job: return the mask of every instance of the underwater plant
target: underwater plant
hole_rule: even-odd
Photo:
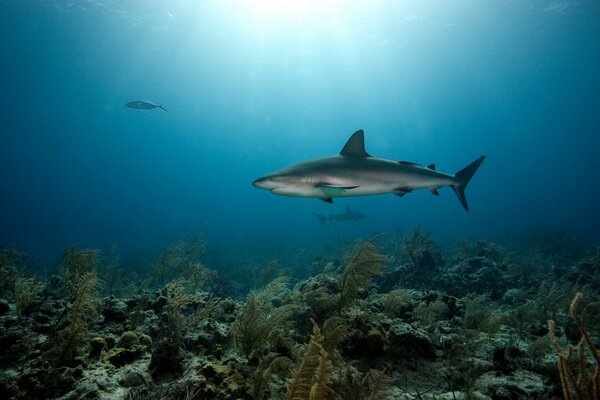
[[[135,280],[136,274],[121,267],[121,259],[120,255],[116,254],[117,245],[113,244],[108,250],[99,254],[99,258],[97,270],[98,277],[103,283],[101,290],[102,295],[123,295],[128,293],[127,286]]]
[[[82,281],[89,279],[89,273],[93,272],[95,278],[100,255],[100,251],[95,249],[89,249],[79,250],[72,246],[69,246],[63,253],[59,264],[62,271],[65,286],[69,296],[73,297],[80,287]]]
[[[349,365],[345,365],[341,367],[339,374],[340,382],[336,382],[335,390],[339,398],[346,400],[386,400],[390,398],[390,390],[393,385],[393,380],[386,374],[382,371],[374,369],[369,369],[368,373],[362,373],[355,368]]]
[[[279,330],[284,329],[290,320],[291,315],[297,310],[298,306],[293,303],[275,307],[271,304],[271,299],[284,288],[287,282],[287,277],[280,277],[271,282],[263,291],[256,293],[251,293],[244,307],[234,322],[231,329],[234,345],[243,356],[250,357],[254,351],[259,349],[266,342],[273,339],[274,334]]]
[[[464,325],[466,329],[480,330],[489,333],[494,333],[498,331],[500,327],[508,318],[507,314],[503,312],[497,304],[490,299],[489,294],[486,293],[478,295],[469,295],[461,299],[460,302],[464,304]]]
[[[39,295],[45,286],[43,282],[35,278],[17,278],[15,282],[15,300],[17,316],[28,310],[31,305],[37,300]]]
[[[291,382],[288,387],[288,391],[286,397],[287,400],[325,400],[331,397],[335,393],[331,386],[333,382],[332,377],[333,366],[328,353],[323,346],[324,338],[317,324],[312,319],[313,331],[303,358],[295,372]]]
[[[11,297],[14,289],[15,282],[17,271],[17,265],[21,263],[25,258],[25,254],[9,248],[0,248],[0,297]]]
[[[167,320],[167,324],[166,329],[163,333],[163,337],[170,341],[174,348],[179,348],[183,336],[186,328],[186,318],[183,314],[183,308],[189,304],[197,302],[202,302],[201,298],[195,294],[185,294],[182,280],[174,280],[168,284],[161,292],[161,298],[164,299],[165,304],[164,308]]]
[[[387,257],[379,253],[375,244],[371,240],[361,244],[353,258],[343,271],[341,281],[340,309],[347,305],[357,297],[359,290],[367,284],[373,276],[379,273],[381,268],[387,261]]]
[[[73,298],[63,322],[59,324],[65,326],[56,334],[56,338],[55,346],[47,352],[46,358],[51,361],[56,365],[72,365],[75,359],[79,354],[81,348],[88,343],[88,336],[89,326],[96,318],[98,314],[96,295],[97,295],[99,284],[94,270],[82,274],[77,276],[77,283],[72,285],[73,294]]]
[[[575,323],[581,335],[581,338],[577,346],[577,359],[575,359],[574,348],[570,343],[565,350],[560,345],[555,335],[555,324],[553,320],[548,320],[548,334],[550,338],[552,346],[559,358],[558,366],[563,394],[565,400],[600,400],[600,354],[594,344],[590,334],[584,325],[581,317],[577,312],[578,305],[583,298],[583,294],[579,291],[573,299],[569,308],[569,315]],[[587,360],[587,353],[590,354],[595,364],[590,373]],[[573,364],[576,365],[576,376],[573,370]]]
[[[200,258],[204,253],[205,247],[203,233],[199,232],[189,239],[183,238],[171,244],[151,265],[151,271],[152,283],[156,286],[163,287],[166,283],[179,278],[189,277],[197,266],[201,265]]]
[[[391,317],[397,317],[401,315],[401,313],[411,309],[411,291],[408,289],[394,289],[387,294],[383,304],[384,310],[387,315]]]
[[[268,262],[258,273],[258,285],[262,287],[268,285],[270,282],[284,274],[284,270],[279,260],[275,259]]]

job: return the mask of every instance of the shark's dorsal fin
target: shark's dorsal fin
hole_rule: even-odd
[[[427,168],[435,171],[436,169],[435,164],[429,164]]]
[[[340,153],[340,155],[344,156],[365,157],[370,157],[372,156],[365,151],[364,140],[364,130],[358,130],[350,137]]]

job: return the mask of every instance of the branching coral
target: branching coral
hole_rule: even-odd
[[[61,261],[61,265],[67,296],[67,303],[66,312],[57,326],[61,329],[55,335],[55,346],[46,352],[45,357],[55,365],[72,365],[80,350],[88,341],[89,324],[95,320],[98,314],[97,303],[97,295],[100,285],[96,275],[96,271],[99,253],[97,250],[78,250],[72,246],[64,251]]]
[[[37,300],[38,296],[44,287],[44,283],[34,278],[18,278],[15,282],[15,299],[17,315],[21,315],[24,312]]]
[[[163,333],[163,337],[168,340],[173,347],[177,349],[179,348],[188,321],[184,316],[182,312],[183,308],[189,304],[197,302],[202,303],[201,298],[195,294],[185,294],[182,282],[179,279],[171,282],[163,289],[161,297],[164,298],[167,323],[166,329]],[[195,317],[194,322],[199,323],[199,317]]]
[[[387,262],[387,257],[379,253],[377,248],[373,242],[367,241],[362,244],[352,260],[347,266],[342,274],[341,287],[340,308],[348,304],[357,297],[358,291],[368,283],[373,276],[379,273],[381,268]]]
[[[415,226],[412,231],[403,237],[402,246],[401,250],[403,257],[408,258],[417,270],[421,269],[424,265],[423,264],[427,261],[426,258],[430,258],[435,261],[438,261],[441,256],[436,244],[428,235],[422,233],[419,226]]]
[[[65,285],[69,297],[73,297],[81,286],[81,282],[89,278],[88,274],[94,271],[94,277],[96,277],[95,272],[97,269],[100,254],[99,250],[93,250],[87,249],[83,250],[79,250],[71,246],[64,251],[60,262]]]
[[[152,263],[151,268],[152,279],[155,285],[164,286],[166,282],[180,278],[190,276],[199,265],[201,267],[200,258],[204,252],[205,246],[202,233],[199,232],[190,239],[181,239],[170,245],[167,249],[157,260]]]
[[[245,356],[248,357],[256,350],[269,340],[275,341],[277,334],[281,331],[288,328],[291,316],[298,310],[298,306],[292,303],[276,307],[272,305],[271,299],[283,291],[287,282],[287,277],[279,277],[272,282],[262,291],[257,293],[253,293],[249,296],[245,306],[237,317],[232,327],[232,334],[235,347]]]
[[[323,347],[324,338],[317,324],[311,320],[313,324],[313,333],[310,339],[307,349],[301,362],[295,373],[293,378],[288,388],[288,392],[286,398],[289,400],[324,400],[329,398],[335,393],[331,387],[332,383],[332,372],[333,366],[328,354]]]
[[[90,271],[78,276],[77,283],[73,288],[73,300],[66,315],[64,323],[66,324],[63,329],[58,332],[56,344],[45,356],[58,365],[71,365],[78,354],[81,347],[87,343],[88,337],[89,324],[94,321],[98,313],[96,297],[98,289],[98,281],[94,271]]]
[[[23,261],[26,255],[13,249],[4,248],[0,248],[0,297],[9,297],[12,293],[15,283],[17,269],[17,265]]]
[[[583,293],[577,293],[570,304],[569,313],[581,334],[581,338],[577,347],[577,361],[574,357],[574,348],[570,343],[567,347],[566,351],[561,347],[555,335],[555,325],[553,320],[548,320],[548,333],[553,347],[559,358],[558,368],[562,387],[565,400],[600,400],[600,355],[593,342],[589,332],[584,325],[580,315],[577,314],[577,306],[583,297]],[[586,354],[589,352],[595,363],[590,374]],[[576,363],[577,376],[573,371],[571,366]]]

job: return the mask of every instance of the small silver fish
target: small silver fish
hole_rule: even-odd
[[[147,110],[149,109],[160,108],[166,112],[168,111],[164,108],[164,104],[162,105],[158,105],[151,102],[145,101],[132,101],[125,104],[127,107],[137,109],[142,109]]]

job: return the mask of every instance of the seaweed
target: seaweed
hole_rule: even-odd
[[[95,320],[98,314],[96,296],[99,284],[94,270],[77,276],[77,283],[72,287],[73,293],[73,300],[67,313],[64,319],[65,326],[56,335],[56,345],[46,353],[46,358],[58,366],[62,365],[71,366],[80,352],[80,350],[88,341],[89,324]]]
[[[569,315],[575,323],[581,335],[581,338],[577,346],[577,359],[575,359],[574,347],[570,344],[567,347],[566,351],[561,347],[555,335],[555,325],[553,320],[548,320],[548,333],[552,346],[559,358],[558,367],[563,394],[565,400],[600,400],[600,355],[594,344],[590,334],[584,325],[581,317],[577,312],[578,305],[583,298],[583,294],[579,291],[573,299],[569,308]],[[595,363],[590,373],[587,361],[587,353],[589,353]],[[576,364],[577,376],[573,372],[572,364]]]
[[[258,285],[261,287],[268,285],[272,281],[284,274],[284,270],[279,260],[275,259],[268,262],[258,273]]]
[[[323,323],[323,327],[322,331],[323,341],[322,345],[325,350],[330,353],[334,351],[346,338],[348,333],[348,328],[346,324],[343,319],[337,316],[335,316],[328,319]]]
[[[64,283],[67,291],[67,295],[71,298],[75,296],[80,287],[82,282],[89,279],[89,274],[93,272],[95,277],[100,255],[100,251],[95,249],[88,249],[80,250],[70,245],[63,253],[60,262]]]
[[[277,375],[281,378],[287,375],[292,366],[291,365],[291,361],[288,357],[282,356],[275,352],[271,352],[261,358],[252,379],[252,393],[254,398],[269,398],[266,393],[268,390],[268,383],[272,380],[273,375]]]
[[[22,263],[25,258],[25,254],[9,248],[0,248],[0,297],[9,297],[13,294],[15,282],[17,274],[17,266]]]
[[[103,282],[102,291],[102,295],[123,295],[128,293],[127,284],[135,280],[136,273],[121,267],[121,257],[116,253],[117,245],[113,244],[108,251],[100,253],[97,271],[99,279]]]
[[[205,247],[203,233],[199,232],[189,239],[183,238],[178,240],[170,245],[151,265],[151,280],[154,285],[162,287],[168,282],[177,279],[190,277],[196,267],[201,266],[200,258],[204,253]]]
[[[464,297],[461,301],[464,305],[464,325],[466,329],[480,330],[489,333],[494,333],[498,331],[503,323],[507,321],[508,317],[506,313],[503,312],[497,304],[491,301],[488,294],[484,293],[479,295],[471,295]]]
[[[271,336],[276,330],[282,327],[289,318],[294,309],[294,305],[286,305],[276,308],[271,307],[256,294],[251,294],[248,299],[246,304],[242,311],[238,316],[232,326],[232,332],[234,345],[240,352],[244,356],[248,358],[266,342],[273,339]]]
[[[383,304],[384,310],[387,315],[391,317],[400,317],[404,313],[408,311],[411,307],[411,291],[408,289],[394,289],[387,294]]]
[[[183,314],[183,308],[188,305],[194,303],[202,303],[200,296],[196,294],[188,294],[184,293],[183,282],[180,280],[174,280],[167,285],[161,292],[161,297],[165,303],[164,310],[165,310],[167,326],[163,333],[163,339],[168,340],[173,347],[178,349],[187,326],[188,320]],[[197,324],[199,321],[199,316],[194,319]]]
[[[16,311],[19,316],[26,312],[34,304],[45,285],[43,282],[35,278],[17,278],[15,282],[15,295]]]
[[[332,383],[332,372],[333,366],[331,361],[327,352],[323,347],[324,338],[317,324],[312,319],[313,329],[313,334],[312,334],[302,360],[295,373],[288,387],[288,391],[286,397],[289,400],[324,400],[331,397],[334,393],[331,387]]]
[[[256,300],[256,295],[252,294],[248,299],[244,308],[232,327],[233,338],[235,347],[245,356],[249,357],[253,350],[265,341],[270,327],[267,322],[264,307]]]
[[[428,285],[432,275],[438,272],[439,267],[442,263],[442,258],[441,253],[435,241],[430,238],[429,234],[422,233],[419,226],[415,226],[402,240],[401,251],[402,258],[409,261],[409,266],[405,272],[404,282],[419,285]]]
[[[356,254],[344,270],[342,274],[341,281],[340,309],[348,304],[357,297],[359,290],[367,284],[373,276],[380,273],[380,269],[387,262],[387,257],[379,253],[375,244],[371,240],[361,244]]]

